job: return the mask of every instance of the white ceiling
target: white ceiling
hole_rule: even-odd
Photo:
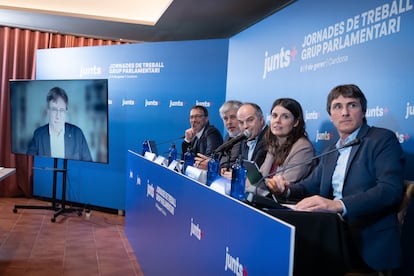
[[[89,37],[136,42],[147,42],[228,38],[240,32],[296,0],[146,0],[68,0],[67,3],[76,3],[77,10],[61,12],[56,11],[57,7],[55,2],[64,2],[60,0],[0,0],[0,26],[4,26]],[[128,15],[123,15],[124,19],[118,14],[120,7],[128,11]],[[145,5],[154,2],[158,4],[158,10]],[[131,19],[131,15],[138,16],[141,12],[144,17]],[[49,2],[49,5],[39,3]],[[80,3],[89,5],[84,7]],[[100,9],[104,5],[106,9]],[[98,16],[98,10],[102,10]],[[31,3],[32,7],[28,8]]]
[[[84,18],[112,21],[148,25],[154,25],[169,6],[173,0],[120,0],[116,1],[110,0],[71,0],[67,1],[45,0],[0,0],[0,8],[14,10],[31,12],[49,14],[68,16],[72,16]]]

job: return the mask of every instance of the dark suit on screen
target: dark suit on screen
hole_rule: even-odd
[[[182,143],[182,157],[183,157],[188,148],[191,147],[191,151],[196,155],[200,153],[204,155],[209,156],[213,153],[215,149],[223,143],[223,138],[219,130],[215,127],[213,125],[207,124],[204,129],[199,139],[195,135],[189,143],[184,140]]]
[[[86,161],[92,161],[92,159],[87,142],[81,129],[73,124],[65,123],[65,135],[64,139],[65,149],[65,159],[70,159]],[[49,129],[49,124],[44,125],[35,130],[33,137],[29,144],[27,154],[32,155],[36,155],[48,157],[51,157],[51,151]]]
[[[362,141],[359,145],[353,146],[351,151],[346,169],[342,195],[342,200],[347,210],[345,220],[348,224],[354,244],[365,262],[372,268],[378,271],[399,266],[400,260],[400,246],[397,213],[403,194],[403,175],[404,155],[401,147],[394,133],[386,129],[371,127],[364,123],[361,127],[357,137]],[[302,198],[311,195],[319,195],[323,197],[332,199],[332,177],[339,153],[337,152],[322,157],[318,165],[308,178],[290,186],[291,197]],[[327,149],[328,150],[334,149],[334,145]]]

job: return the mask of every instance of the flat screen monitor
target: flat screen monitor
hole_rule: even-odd
[[[102,163],[108,163],[108,79],[67,79],[63,80],[10,80],[11,135],[12,153],[46,157]]]

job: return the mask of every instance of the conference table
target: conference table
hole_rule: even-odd
[[[128,151],[126,172],[127,176],[125,233],[145,275],[270,275],[293,276],[295,228],[287,223],[224,194],[219,193],[188,176],[147,159],[136,152]]]
[[[224,195],[186,176],[150,161],[129,150],[127,172],[127,205],[126,233],[129,241],[135,252],[144,272],[161,275],[172,271],[179,272],[183,275],[199,274],[202,267],[205,275],[222,275],[227,267],[227,259],[231,263],[235,262],[247,269],[250,275],[343,275],[350,270],[349,238],[346,224],[339,214],[302,212],[288,209],[259,208]],[[170,261],[161,266],[156,263],[161,259]]]
[[[350,270],[351,264],[348,247],[350,240],[348,233],[346,224],[339,214],[292,211],[281,209],[264,210],[267,213],[290,224],[295,226],[296,230],[295,236],[294,265],[294,275],[341,275]]]
[[[277,202],[267,197],[263,197],[256,194],[250,193],[250,196],[243,202],[289,224],[295,226],[294,269],[294,275],[343,275],[351,270],[352,264],[351,256],[355,255],[355,247],[349,246],[352,242],[347,225],[340,214],[335,213],[317,212],[306,212],[293,210],[295,202],[284,202],[281,199]]]

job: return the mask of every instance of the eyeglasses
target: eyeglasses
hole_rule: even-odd
[[[197,115],[192,115],[191,114],[190,119],[200,119],[204,117],[206,115],[199,114],[195,114]]]
[[[60,115],[65,115],[67,111],[67,110],[63,108],[59,109],[55,108],[49,108],[49,111],[53,113],[53,114],[57,114],[58,113]]]

